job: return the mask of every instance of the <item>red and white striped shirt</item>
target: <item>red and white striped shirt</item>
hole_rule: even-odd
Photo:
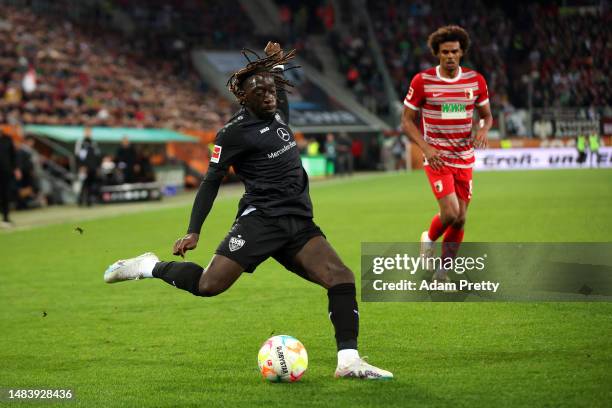
[[[459,67],[457,76],[451,79],[440,76],[440,67],[436,66],[421,72],[414,76],[403,104],[412,110],[421,111],[423,139],[430,145],[441,152],[442,158],[446,165],[461,168],[468,168],[473,167],[475,160],[471,132],[474,106],[483,106],[489,103],[487,84],[483,76],[472,69]]]

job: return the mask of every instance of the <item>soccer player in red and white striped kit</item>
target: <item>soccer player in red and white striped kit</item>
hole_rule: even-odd
[[[428,45],[433,55],[439,59],[439,65],[416,74],[412,80],[404,102],[405,107],[402,117],[402,126],[405,132],[422,150],[425,158],[424,168],[441,211],[435,215],[428,230],[421,234],[421,252],[426,256],[433,256],[433,243],[443,235],[442,259],[455,256],[463,239],[467,208],[472,196],[472,168],[475,162],[474,148],[484,148],[487,144],[487,133],[492,124],[487,85],[482,75],[474,70],[460,66],[460,61],[469,48],[470,40],[468,33],[462,27],[452,25],[439,28],[429,36]],[[435,271],[434,280],[448,280],[447,271],[443,268]],[[476,108],[480,119],[476,133],[472,137],[473,117]],[[421,130],[414,122],[420,112]]]

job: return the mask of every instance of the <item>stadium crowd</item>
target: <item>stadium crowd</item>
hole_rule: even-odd
[[[253,28],[250,19],[245,15],[241,5],[238,1],[216,0],[199,1],[181,0],[170,1],[164,0],[113,0],[110,4],[127,15],[131,24],[128,34],[137,41],[136,47],[153,51],[156,55],[171,58],[183,59],[183,66],[189,66],[188,55],[185,51],[194,47],[210,49],[240,49],[248,43],[253,34]],[[119,26],[114,29],[120,31],[125,28]]]
[[[197,129],[220,126],[231,112],[231,104],[204,87],[194,70],[184,68],[180,60],[164,59],[147,49],[144,42],[141,49],[122,35],[102,30],[92,35],[65,20],[61,21],[54,16],[35,14],[27,9],[4,6],[0,22],[0,112],[8,124],[30,124],[153,127],[163,127],[177,129]]]
[[[367,29],[361,24],[349,25],[339,22],[331,1],[327,0],[312,0],[307,2],[294,0],[276,0],[279,11],[279,17],[283,30],[283,37],[279,40],[296,49],[299,55],[315,67],[322,70],[323,66],[316,53],[311,50],[311,42],[310,38],[313,34],[318,35],[325,35],[328,45],[333,51],[338,63],[338,69],[346,79],[344,85],[351,90],[359,102],[371,110],[382,114],[386,114],[388,105],[382,82],[382,77],[375,65],[368,43]],[[350,14],[350,6],[343,12]]]
[[[405,95],[412,76],[436,63],[427,48],[427,38],[433,28],[447,24],[458,24],[467,29],[472,39],[472,46],[465,60],[465,64],[483,72],[488,82],[493,107],[505,109],[527,107],[527,81],[533,80],[533,107],[564,107],[603,106],[612,104],[612,90],[609,76],[606,72],[612,61],[609,44],[612,43],[611,12],[598,6],[562,7],[549,3],[542,4],[534,3],[485,2],[480,0],[457,2],[449,0],[413,1],[408,4],[400,0],[378,1],[368,0],[368,8],[391,75],[400,96]]]
[[[343,34],[338,29],[329,33],[328,41],[338,58],[339,68],[345,77],[347,86],[354,93],[358,100],[370,110],[383,115],[388,112],[388,103],[384,88],[382,76],[376,66],[369,42],[367,28],[361,24],[350,26]]]
[[[0,112],[7,123],[74,124],[113,126],[167,127],[177,129],[212,128],[220,126],[232,111],[232,106],[203,83],[191,67],[189,52],[192,47],[237,48],[253,43],[253,27],[242,11],[240,3],[215,0],[206,4],[206,12],[200,12],[202,5],[191,1],[132,1],[118,0],[97,4],[95,10],[88,9],[93,19],[80,14],[81,25],[69,22],[56,14],[70,2],[58,0],[46,15],[36,14],[27,8],[3,5],[0,27]],[[483,72],[487,78],[494,108],[509,109],[527,106],[527,81],[533,81],[533,107],[605,106],[612,101],[610,81],[605,69],[612,61],[607,44],[611,43],[610,12],[596,7],[564,8],[549,4],[518,5],[501,2],[486,3],[480,0],[458,3],[446,0],[400,2],[392,0],[381,3],[369,0],[368,9],[390,73],[399,96],[405,95],[411,76],[434,63],[425,42],[433,27],[449,23],[461,24],[470,32],[474,43],[464,63]],[[348,86],[362,103],[380,114],[388,111],[381,74],[377,69],[363,21],[357,18],[345,19],[340,29],[330,1],[295,2],[278,0],[279,14],[287,43],[293,45],[310,62],[319,67],[320,63],[310,49],[308,37],[314,33],[326,34]],[[123,27],[110,23],[113,10],[120,10],[131,22]]]

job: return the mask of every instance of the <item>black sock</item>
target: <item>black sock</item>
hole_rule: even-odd
[[[154,277],[161,279],[177,288],[185,290],[197,296],[200,296],[199,289],[199,281],[203,271],[203,267],[191,262],[173,262],[175,261],[165,262],[162,261],[157,263],[153,269],[152,273]]]
[[[328,306],[329,315],[335,330],[335,334],[338,350],[347,349],[357,349],[357,340],[359,328],[359,318],[358,307],[356,299],[356,291],[354,283],[342,283],[328,289],[329,307]]]

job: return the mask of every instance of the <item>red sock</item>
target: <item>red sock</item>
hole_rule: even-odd
[[[436,214],[432,220],[428,233],[428,236],[431,241],[435,241],[443,234],[446,229],[443,225],[441,221],[440,214]]]
[[[456,229],[451,225],[446,229],[443,240],[442,251],[442,258],[444,259],[448,257],[454,258],[458,251],[460,245],[463,240],[464,234],[464,228]]]

